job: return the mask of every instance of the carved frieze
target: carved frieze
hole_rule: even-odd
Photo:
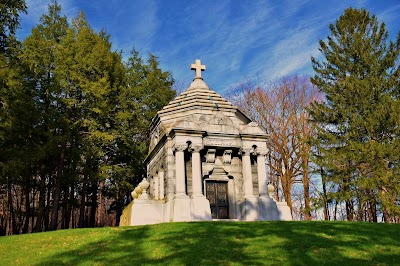
[[[205,145],[208,146],[228,147],[236,147],[240,146],[240,141],[237,139],[232,139],[214,138],[205,138],[204,141]]]

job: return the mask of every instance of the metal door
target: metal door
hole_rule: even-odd
[[[207,199],[209,200],[210,204],[211,212],[213,220],[214,219],[229,219],[229,209],[227,189],[227,182],[219,181],[206,181],[206,191]]]

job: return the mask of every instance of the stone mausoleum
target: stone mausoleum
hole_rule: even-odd
[[[137,225],[184,221],[207,221],[224,219],[244,221],[291,220],[290,210],[285,202],[276,202],[269,193],[274,189],[268,183],[265,161],[267,134],[236,107],[208,87],[201,75],[205,67],[198,59],[190,68],[196,72],[194,80],[186,91],[182,93],[161,110],[152,121],[150,150],[146,159],[147,169],[147,177],[132,192],[133,201],[124,209],[119,225]]]

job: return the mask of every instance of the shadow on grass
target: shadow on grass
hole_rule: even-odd
[[[202,222],[198,223],[175,223],[136,227],[110,228],[109,237],[87,243],[68,251],[62,251],[37,265],[283,265],[392,265],[398,263],[400,259],[400,226],[394,225],[354,223],[311,222]]]

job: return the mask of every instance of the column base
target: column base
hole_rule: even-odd
[[[286,202],[277,202],[277,206],[279,215],[279,219],[282,220],[291,221],[293,220],[292,217],[290,209]]]
[[[175,198],[173,201],[173,215],[172,220],[173,222],[186,221],[191,221],[191,201],[190,199],[187,195],[186,198],[180,198],[175,196]]]
[[[250,197],[243,199],[245,200],[241,203],[240,204],[240,220],[247,221],[257,221],[258,219],[258,210],[259,208],[258,203],[258,199],[255,197],[251,197],[250,195]]]
[[[191,213],[192,221],[211,221],[212,219],[210,205],[209,200],[203,195],[199,196],[198,196],[191,199]]]
[[[277,203],[271,198],[267,196],[261,196],[258,201],[259,205],[259,220],[262,221],[269,221],[280,220],[279,218],[279,214],[277,206]]]
[[[171,201],[166,201],[163,208],[163,212],[164,216],[163,218],[163,222],[173,222],[173,200],[169,200]]]
[[[175,194],[174,197],[174,199],[189,199],[189,196],[185,193],[178,193],[180,194]]]

